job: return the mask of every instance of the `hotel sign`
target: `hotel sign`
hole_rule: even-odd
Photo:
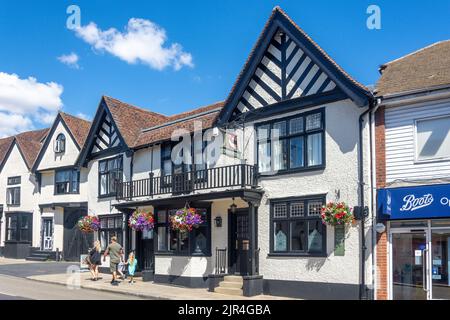
[[[380,218],[389,219],[410,219],[450,217],[450,183],[443,185],[433,185],[412,187],[392,188],[382,189],[378,190],[377,210]]]

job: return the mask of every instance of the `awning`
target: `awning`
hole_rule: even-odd
[[[393,188],[379,189],[377,196],[377,206],[378,218],[386,220],[411,219],[436,218],[441,218],[445,217],[450,218],[450,184],[441,184],[439,185],[433,185],[409,187]]]

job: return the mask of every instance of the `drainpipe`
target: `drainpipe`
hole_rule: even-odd
[[[371,169],[370,178],[370,186],[372,217],[371,216],[372,232],[372,242],[371,246],[372,252],[372,285],[373,299],[376,299],[377,282],[376,261],[377,256],[376,253],[376,243],[377,233],[374,227],[373,227],[376,223],[376,167],[375,132],[375,114],[379,107],[381,103],[381,99],[379,97],[376,101],[375,106],[371,111],[369,115],[370,135],[370,171]]]
[[[365,220],[367,212],[365,209],[364,184],[364,155],[363,157],[364,149],[364,142],[363,131],[364,117],[371,111],[373,106],[372,102],[369,103],[369,108],[360,115],[359,120],[359,152],[358,156],[359,166],[358,174],[359,196],[359,205],[362,211],[361,228],[361,271],[360,269],[361,277],[361,282],[359,290],[359,296],[360,300],[367,300],[367,295],[365,273],[366,243],[365,234]]]

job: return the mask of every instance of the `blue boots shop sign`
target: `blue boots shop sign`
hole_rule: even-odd
[[[378,197],[377,206],[379,217],[383,219],[406,219],[433,218],[450,217],[450,183],[443,185],[435,185],[411,187],[393,188],[382,189],[378,190]]]

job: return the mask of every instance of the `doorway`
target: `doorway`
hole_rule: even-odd
[[[230,273],[238,275],[249,275],[250,243],[249,216],[248,209],[241,209],[233,213],[229,212],[230,222],[229,227],[230,225],[230,242],[229,246],[230,250],[229,265]]]
[[[138,262],[138,271],[154,271],[154,230],[144,230],[136,233],[137,240],[136,243],[136,256],[139,257]]]
[[[77,225],[78,220],[83,216],[87,215],[87,210],[78,208],[64,208],[64,223],[63,246],[63,254],[64,260],[69,261],[80,261],[80,255],[88,253],[88,248],[93,242],[93,234],[85,234],[80,231]]]
[[[53,236],[54,232],[53,223],[53,218],[43,218],[42,221],[42,250],[47,251],[52,251],[53,249]]]
[[[391,228],[389,237],[390,241],[390,298],[394,300],[431,300],[450,299],[450,279],[449,275],[450,255],[450,224],[444,227],[442,222],[431,220],[423,221],[423,228]]]

